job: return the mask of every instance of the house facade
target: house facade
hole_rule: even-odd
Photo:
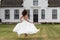
[[[3,22],[20,22],[20,20],[21,14],[24,9],[27,9],[28,11],[29,18],[31,21],[32,22],[38,22],[43,23],[47,22],[52,23],[60,23],[60,1],[58,0],[17,0],[19,1],[15,0],[1,0],[0,11],[0,21]]]

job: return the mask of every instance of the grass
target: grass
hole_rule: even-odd
[[[30,35],[32,34],[27,35],[29,36],[27,37],[25,37],[22,33],[22,36],[21,34],[19,38],[17,37],[17,33],[12,32],[12,31],[15,26],[14,24],[9,25],[5,24],[0,24],[0,40],[60,40],[60,24],[35,24],[35,26],[39,29],[41,30],[37,33],[35,34]]]

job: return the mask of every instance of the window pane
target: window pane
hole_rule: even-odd
[[[37,6],[38,4],[38,0],[33,0],[33,5]]]
[[[33,14],[38,14],[38,9],[34,9],[33,12]]]
[[[10,10],[5,10],[5,19],[10,19]]]
[[[19,10],[15,10],[15,14],[19,14]]]
[[[14,19],[19,19],[19,10],[14,10]]]
[[[57,19],[57,10],[55,9],[53,10],[52,11],[52,19]]]
[[[41,19],[45,19],[45,10],[43,8],[41,11]]]

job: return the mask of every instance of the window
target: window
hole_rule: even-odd
[[[28,19],[30,19],[30,10],[28,10]]]
[[[14,19],[19,19],[19,10],[14,10]]]
[[[33,14],[38,14],[38,9],[34,9],[33,12]]]
[[[41,19],[45,19],[45,10],[43,8],[41,11]]]
[[[33,0],[33,5],[36,6],[38,5],[38,0]]]
[[[54,9],[52,11],[52,19],[57,19],[57,11],[58,10]]]
[[[10,10],[5,10],[5,19],[10,19]]]

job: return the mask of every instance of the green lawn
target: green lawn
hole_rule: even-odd
[[[30,35],[32,34],[28,35],[28,37],[25,37],[23,33],[19,38],[18,38],[16,33],[12,32],[13,29],[15,25],[14,24],[10,25],[4,24],[0,24],[0,40],[60,40],[60,24],[36,24],[36,27],[40,29],[40,31],[38,33],[34,34]]]

